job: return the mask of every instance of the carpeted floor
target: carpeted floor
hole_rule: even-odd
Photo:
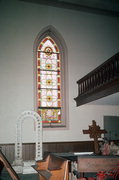
[[[18,175],[20,179],[21,180],[38,180],[39,178],[38,179],[38,174],[18,174]],[[0,180],[13,180],[10,176],[8,172],[2,172],[0,178]]]
[[[39,178],[38,174],[18,174],[20,180],[39,180]],[[13,180],[12,176],[11,178],[8,172],[3,170],[3,171],[0,176],[0,180]],[[96,177],[96,174],[94,173],[89,173],[85,174],[86,176],[84,177]],[[105,179],[108,180],[113,180],[115,179],[109,178]],[[75,178],[72,179],[71,176],[69,179],[71,180],[76,179],[76,175]]]

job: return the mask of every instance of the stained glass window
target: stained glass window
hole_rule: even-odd
[[[43,123],[49,123],[47,124],[56,123],[61,123],[61,105],[62,107],[61,100],[61,57],[58,46],[57,45],[53,39],[49,36],[47,36],[41,41],[37,49],[37,103],[38,113],[41,115]]]

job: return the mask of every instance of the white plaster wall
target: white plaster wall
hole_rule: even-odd
[[[92,70],[94,68],[119,51],[119,38],[118,34],[119,30],[119,17],[113,17],[100,15],[53,7],[47,7],[42,5],[22,2],[23,1],[11,0],[1,0],[0,3],[0,90],[0,143],[15,143],[15,129],[17,117],[25,110],[34,110],[34,97],[35,93],[34,88],[33,63],[33,47],[34,41],[38,33],[46,26],[51,25],[57,29],[64,39],[66,43],[68,51],[68,63],[69,93],[69,129],[65,130],[43,130],[43,142],[68,141],[78,141],[89,140],[88,135],[82,135],[82,129],[87,129],[94,119],[103,129],[103,115],[112,115],[119,116],[119,106],[108,106],[84,105],[77,108],[74,99],[78,94],[76,81]],[[34,141],[34,136],[32,137],[33,130],[27,131],[28,127],[27,123],[24,123],[26,130],[26,135],[24,134],[24,142]],[[29,123],[33,124],[30,120]],[[30,135],[31,139],[28,139]]]

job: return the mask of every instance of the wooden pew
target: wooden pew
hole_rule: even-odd
[[[4,165],[2,161],[0,159],[0,176],[4,167]]]
[[[0,149],[0,175],[4,166],[8,172],[13,180],[20,180],[18,176],[8,161],[5,156],[2,152]]]
[[[68,160],[60,157],[59,156],[55,156],[51,154],[50,154],[43,160],[37,161],[35,166],[32,167],[39,173],[39,180],[67,180],[69,179],[68,170]]]
[[[118,166],[119,162],[119,156],[111,156],[103,155],[105,156],[100,155],[94,156],[89,155],[85,156],[78,156],[77,160],[78,162],[78,167],[77,165],[78,170],[80,173],[87,172],[92,172],[107,171],[107,172]]]

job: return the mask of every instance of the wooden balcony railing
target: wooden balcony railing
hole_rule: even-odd
[[[79,80],[77,81],[78,87],[78,95],[75,99],[77,106],[88,103],[90,102],[106,96],[110,95],[114,93],[119,92],[119,52],[99,66],[95,69]]]

